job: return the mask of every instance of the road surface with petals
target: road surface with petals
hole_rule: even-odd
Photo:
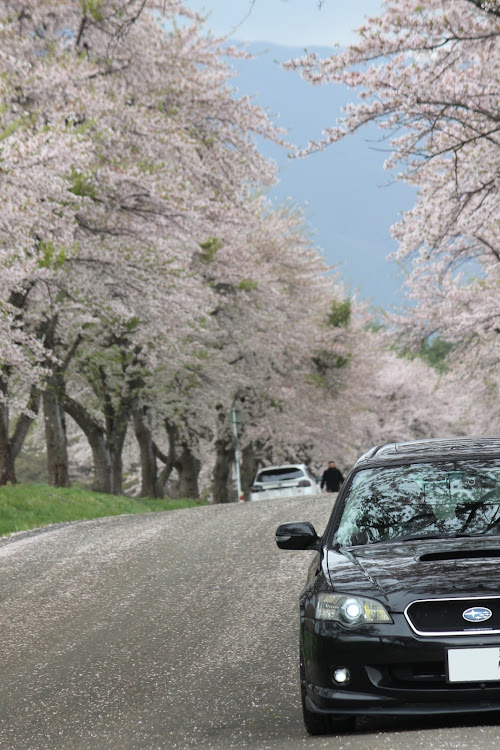
[[[444,717],[428,722],[360,722],[356,732],[342,736],[309,738],[302,726],[298,685],[298,598],[313,552],[279,552],[273,540],[277,524],[292,520],[311,520],[321,532],[330,512],[331,496],[315,498],[298,498],[208,507],[61,525],[0,539],[0,748],[7,750],[193,750],[324,748],[367,750],[376,746],[378,750],[460,750],[500,748],[500,732],[492,719],[447,723]]]

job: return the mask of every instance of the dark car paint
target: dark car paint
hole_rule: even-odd
[[[339,551],[325,549],[326,563],[329,579],[336,592],[350,593],[354,590],[361,595],[377,599],[393,611],[402,613],[410,601],[421,598],[483,594],[500,594],[500,567],[498,557],[488,555],[490,551],[500,552],[500,537],[492,537],[487,539],[479,538],[377,544]],[[432,556],[438,552],[445,556],[447,552],[452,559],[441,560],[438,567],[435,560],[422,561],[422,557]],[[455,559],[451,556],[459,552],[463,559]],[[467,550],[471,551],[471,556],[467,556]],[[483,557],[477,556],[481,550]]]
[[[500,596],[500,536],[452,539],[431,539],[406,542],[388,542],[341,549],[334,537],[334,531],[356,472],[366,468],[467,458],[500,458],[500,439],[475,438],[471,439],[425,441],[374,448],[361,458],[346,478],[323,536],[317,543],[320,548],[311,561],[305,587],[300,597],[301,645],[305,670],[304,701],[307,712],[333,717],[370,714],[433,714],[500,710],[500,683],[449,683],[447,676],[447,650],[451,648],[493,646],[500,648],[500,634],[491,634],[480,629],[478,634],[423,636],[413,631],[405,614],[406,607],[415,600],[472,597],[480,603],[482,597]],[[361,595],[378,600],[386,607],[393,619],[391,624],[365,624],[352,629],[335,622],[314,620],[315,597],[322,591]],[[335,667],[348,665],[351,671],[350,683],[340,688],[333,683],[332,672]]]

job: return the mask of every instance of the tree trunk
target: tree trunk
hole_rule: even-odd
[[[249,443],[242,449],[242,459],[240,471],[242,489],[245,501],[250,499],[250,488],[260,464],[256,456],[253,443]]]
[[[64,375],[81,342],[81,336],[77,335],[70,347],[65,350],[63,359],[57,365],[53,362],[48,363],[51,367],[51,373],[48,377],[43,395],[44,425],[47,455],[48,480],[50,485],[58,487],[70,487],[65,413],[61,401],[65,393],[65,387]],[[44,345],[55,353],[56,348],[56,333],[58,322],[58,315],[54,315],[46,325]]]
[[[216,461],[213,472],[213,479],[212,490],[214,503],[228,503],[233,502],[236,498],[236,494],[230,491],[231,470],[234,459],[234,450],[231,436],[223,436],[217,440],[215,444],[216,450]]]
[[[125,420],[122,411],[114,409],[109,393],[105,393],[104,395],[105,443],[109,454],[111,477],[111,493],[118,495],[122,494],[122,481],[123,475],[122,452],[127,426],[127,422],[131,412],[129,411]]]
[[[17,483],[15,471],[15,458],[13,454],[8,432],[9,428],[9,412],[7,406],[1,404],[0,409],[0,485],[11,485]]]
[[[176,456],[176,444],[178,433],[176,425],[169,420],[165,419],[165,427],[168,439],[169,450],[167,456],[161,452],[155,443],[154,447],[156,455],[164,464],[164,466],[160,473],[159,480],[159,486],[164,494],[166,484],[169,479],[175,464]]]
[[[120,425],[119,429],[115,431],[111,438],[111,453],[113,482],[113,493],[117,495],[123,495],[123,448],[128,424],[126,421],[125,424]]]
[[[92,485],[92,489],[97,492],[110,493],[114,493],[114,480],[112,456],[106,438],[104,429],[94,420],[84,407],[69,396],[64,395],[64,409],[74,420],[82,430],[86,436],[92,452],[93,458],[94,480]]]
[[[196,457],[185,442],[182,446],[182,450],[175,463],[175,467],[179,475],[180,484],[179,491],[181,497],[186,498],[196,499],[200,497],[198,481],[199,474],[201,467],[201,461]]]
[[[104,403],[105,429],[89,414],[85,407],[70,397],[64,395],[64,407],[67,412],[77,423],[86,435],[93,454],[94,464],[94,482],[92,488],[97,491],[115,494],[123,494],[123,464],[122,460],[123,448],[129,421],[134,409],[134,398],[128,397],[123,398],[118,408],[114,408],[110,395],[105,393]]]
[[[59,402],[56,382],[54,378],[50,378],[43,394],[44,426],[46,443],[48,478],[49,484],[56,487],[70,487],[70,482],[68,464],[67,439],[64,413]]]
[[[96,434],[95,436],[88,438],[93,457],[94,479],[92,485],[92,491],[113,494],[114,490],[112,464],[112,460],[111,455],[103,434]]]
[[[0,485],[16,484],[17,480],[15,470],[15,461],[23,445],[30,426],[39,410],[40,400],[40,391],[36,386],[32,386],[27,406],[34,416],[27,414],[22,414],[18,417],[12,438],[9,435],[10,421],[9,414],[9,408],[4,404],[0,404]],[[7,390],[7,386],[4,381],[0,381],[0,389],[6,396]]]
[[[164,496],[163,489],[160,485],[157,467],[157,456],[151,430],[147,422],[147,410],[145,407],[140,409],[135,410],[133,416],[134,429],[140,452],[141,476],[141,482],[140,497],[156,498],[160,498]]]
[[[27,408],[34,416],[23,413],[18,418],[12,437],[10,437],[10,421],[9,408],[6,404],[0,403],[0,485],[16,484],[15,461],[23,445],[30,426],[38,412],[40,403],[40,389],[32,384],[30,391]],[[16,317],[18,321],[22,321],[22,312],[29,294],[35,284],[35,281],[27,283],[24,287],[11,292],[9,296],[9,304],[17,308],[20,312]],[[7,399],[9,379],[12,373],[12,367],[2,365],[0,369],[0,391]]]

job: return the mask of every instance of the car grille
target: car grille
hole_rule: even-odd
[[[421,600],[412,603],[405,609],[405,616],[413,630],[420,635],[477,635],[483,633],[500,633],[500,597],[491,597],[475,598],[457,598]],[[477,621],[469,622],[463,617],[465,611],[479,607],[489,609],[492,613],[490,618],[482,622]]]
[[[417,691],[441,691],[463,693],[467,691],[472,692],[477,691],[477,684],[457,683],[448,682],[446,676],[446,668],[444,660],[439,661],[370,666],[365,667],[367,675],[373,685],[379,688],[400,690]],[[498,697],[500,694],[500,682],[490,682],[480,686],[485,695],[494,692]]]
[[[409,685],[414,686],[418,685],[422,686],[430,684],[433,685],[437,683],[441,685],[446,683],[445,666],[444,662],[433,662],[429,663],[412,663],[401,665],[393,665],[387,669],[393,683],[403,685]]]
[[[446,669],[444,660],[433,662],[425,662],[372,666],[367,666],[366,670],[369,678],[374,685],[381,687],[408,689],[442,689],[447,685],[446,680]]]

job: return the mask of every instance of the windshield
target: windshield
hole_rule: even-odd
[[[349,491],[337,533],[337,539],[340,544],[347,546],[406,538],[422,538],[429,536],[481,535],[498,533],[500,522],[500,460],[462,461],[374,468],[360,471],[355,477]]]
[[[299,467],[291,466],[283,467],[260,471],[256,479],[256,482],[263,483],[272,483],[296,479],[302,479],[304,476],[304,472]]]

